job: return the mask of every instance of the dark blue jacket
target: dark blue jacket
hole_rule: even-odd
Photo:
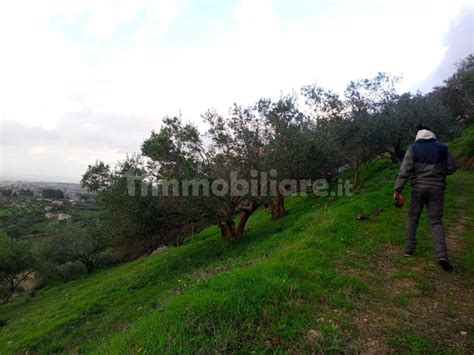
[[[400,172],[395,183],[395,191],[402,192],[404,186],[409,179],[413,188],[444,189],[446,185],[446,176],[452,174],[456,171],[456,163],[447,146],[432,137],[428,139],[418,139],[407,151],[400,168]]]

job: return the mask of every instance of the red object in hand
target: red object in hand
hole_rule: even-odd
[[[395,199],[395,207],[399,208],[403,207],[405,202],[402,196],[400,195],[402,194],[396,194]]]

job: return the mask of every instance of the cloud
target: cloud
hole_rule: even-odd
[[[185,1],[179,0],[155,1],[151,0],[119,1],[108,0],[100,1],[87,0],[76,2],[54,0],[38,1],[20,1],[0,3],[0,49],[2,54],[0,58],[0,95],[2,102],[0,109],[0,119],[13,119],[20,122],[39,125],[45,128],[53,128],[59,119],[66,113],[79,111],[86,106],[100,106],[104,99],[98,95],[110,96],[105,90],[109,89],[109,84],[115,87],[120,84],[121,75],[125,71],[132,71],[131,66],[140,65],[140,61],[122,63],[122,67],[113,66],[117,70],[108,76],[100,75],[103,68],[118,58],[126,58],[129,48],[137,47],[138,38],[147,37],[148,41],[156,40],[159,35],[164,33],[176,17]],[[151,48],[153,44],[147,44],[145,48]]]
[[[419,85],[422,90],[429,91],[434,86],[439,85],[453,73],[456,69],[456,64],[470,54],[474,52],[474,7],[465,6],[451,22],[449,30],[444,36],[445,53],[441,61],[434,71]]]
[[[104,115],[86,111],[65,115],[53,129],[45,129],[40,126],[32,126],[5,119],[1,126],[1,135],[2,147],[30,146],[50,146],[57,145],[63,148],[72,149],[76,147],[87,147],[91,149],[113,149],[125,153],[138,150],[142,141],[152,130],[160,125],[161,118]]]
[[[45,130],[44,128],[36,126],[28,126],[18,122],[10,120],[5,120],[0,123],[1,131],[0,136],[2,144],[2,148],[8,146],[40,146],[54,144],[60,137],[57,132]]]
[[[29,178],[42,177],[42,179],[77,182],[89,164],[99,158],[111,164],[123,158],[125,154],[140,150],[141,143],[158,122],[158,120],[146,117],[132,117],[99,115],[85,111],[67,115],[59,121],[56,128],[48,129],[38,126],[31,126],[12,121],[3,121],[1,127],[1,152],[0,177],[18,177]]]
[[[156,35],[162,34],[175,19],[179,12],[186,5],[186,0],[136,0],[132,1],[122,0],[103,0],[99,1],[91,0],[84,0],[74,3],[57,0],[47,0],[42,2],[41,8],[47,10],[49,17],[57,20],[56,22],[64,26],[63,29],[73,30],[81,34],[103,40],[116,34],[124,27],[131,26],[127,29],[136,33],[145,30],[151,30]]]

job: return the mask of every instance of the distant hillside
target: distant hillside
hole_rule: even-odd
[[[69,191],[77,193],[87,193],[87,190],[83,188],[80,184],[76,183],[55,182],[33,181],[11,180],[0,180],[0,187],[22,188],[26,188],[31,187],[38,189],[44,189],[48,188],[59,189],[63,191]]]

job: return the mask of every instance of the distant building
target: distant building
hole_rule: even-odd
[[[61,206],[63,205],[63,201],[54,200],[50,203],[54,205]]]
[[[75,205],[80,202],[78,198],[70,198],[69,201],[71,205]]]
[[[48,213],[45,214],[45,217],[48,219],[55,218],[56,216],[56,214],[48,212]]]
[[[59,221],[64,220],[69,221],[67,220],[71,220],[71,215],[63,213],[59,213],[58,215],[58,219]]]
[[[44,210],[47,212],[50,212],[52,210],[52,206],[47,206],[45,208],[44,206]]]

